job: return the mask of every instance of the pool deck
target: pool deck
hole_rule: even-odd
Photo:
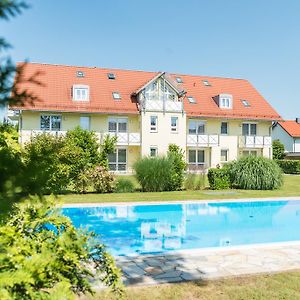
[[[122,269],[123,275],[123,281],[125,285],[149,285],[196,280],[209,280],[254,274],[281,272],[300,269],[300,242],[289,243],[267,244],[226,248],[216,248],[186,251],[170,254],[130,257],[116,257],[117,266]]]

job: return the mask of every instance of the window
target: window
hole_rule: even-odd
[[[156,157],[157,155],[157,147],[150,147],[150,157]]]
[[[197,150],[192,149],[188,151],[188,160],[189,164],[198,165],[203,165],[205,162],[205,151],[203,150]]]
[[[85,73],[82,71],[77,71],[76,74],[77,77],[80,78],[85,77]]]
[[[181,77],[176,77],[177,84],[178,83],[183,83],[183,81]]]
[[[113,92],[112,95],[115,100],[117,100],[121,99],[121,96],[119,92]]]
[[[73,88],[73,100],[76,101],[89,101],[89,87],[84,85],[74,85]]]
[[[108,79],[113,80],[117,79],[116,78],[114,73],[108,73],[107,75]]]
[[[228,123],[226,122],[221,122],[221,134],[228,134]]]
[[[109,170],[114,171],[126,171],[127,167],[127,151],[126,149],[118,148],[115,152],[108,155],[109,166]]]
[[[90,117],[88,116],[81,116],[80,119],[80,127],[85,130],[90,130]]]
[[[242,126],[242,135],[245,136],[255,136],[257,132],[257,124],[251,123],[243,123]]]
[[[211,86],[211,85],[208,80],[204,80],[202,81],[205,86]]]
[[[250,107],[251,106],[249,102],[247,100],[243,100],[243,98],[241,101],[244,106],[246,107]]]
[[[178,117],[171,117],[171,132],[178,132]]]
[[[151,116],[150,119],[150,132],[157,132],[157,122],[158,124],[157,120],[157,116]]]
[[[40,119],[40,129],[43,130],[56,131],[60,131],[61,129],[61,116],[55,115],[42,115]]]
[[[232,95],[226,94],[220,94],[219,97],[219,106],[220,108],[231,109],[232,107]]]
[[[205,123],[204,121],[194,120],[189,120],[189,134],[195,134],[200,135],[205,133]]]
[[[221,162],[227,162],[228,160],[228,150],[226,149],[222,149],[221,152]]]
[[[176,93],[173,89],[164,78],[160,78],[147,86],[144,91],[144,96],[146,100],[166,101],[167,100],[176,101],[178,98]]]
[[[191,97],[193,96],[188,96],[187,98],[189,102],[189,103],[193,104],[197,103],[195,98]]]
[[[127,131],[128,123],[128,119],[126,118],[109,118],[108,123],[108,131],[111,132],[115,132],[126,133]]]
[[[253,156],[257,156],[257,151],[255,150],[244,150],[243,152],[243,156],[248,156],[252,155]]]

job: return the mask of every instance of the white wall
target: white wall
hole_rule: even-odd
[[[150,153],[150,147],[156,147],[158,150],[158,155],[163,155],[167,153],[169,144],[175,144],[179,146],[184,150],[186,149],[186,115],[182,113],[160,112],[141,112],[141,139],[142,141],[141,146],[142,150],[141,152],[142,156],[148,156]],[[157,116],[158,122],[157,132],[150,132],[150,116]],[[171,117],[178,117],[178,130],[176,133],[171,131]]]
[[[294,152],[300,152],[300,138],[294,138]]]

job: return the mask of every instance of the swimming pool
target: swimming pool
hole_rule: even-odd
[[[161,253],[172,251],[213,247],[227,247],[240,245],[296,241],[300,241],[300,200],[285,201],[276,201],[224,202],[203,202],[163,204],[99,206],[91,207],[63,207],[63,214],[70,217],[76,227],[87,227],[101,235],[101,241],[106,244],[110,253],[116,256],[125,255]]]

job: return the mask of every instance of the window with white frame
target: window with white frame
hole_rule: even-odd
[[[61,121],[62,119],[60,115],[41,115],[40,120],[40,129],[43,130],[56,131],[60,131],[61,129]]]
[[[222,108],[227,109],[231,109],[232,107],[232,95],[226,94],[220,94],[219,97],[219,107]]]
[[[157,155],[157,150],[158,152],[157,147],[150,147],[150,157],[156,157]]]
[[[228,134],[228,123],[226,122],[221,122],[221,134],[225,134],[224,135]]]
[[[257,124],[253,123],[243,123],[242,126],[242,135],[245,136],[255,136],[257,133]]]
[[[171,117],[171,132],[178,132],[178,117]]]
[[[257,156],[257,151],[255,150],[244,150],[243,152],[243,156]]]
[[[158,120],[157,116],[150,116],[150,132],[156,132],[158,131],[157,126],[158,128]]]
[[[89,86],[85,85],[73,85],[73,100],[76,101],[89,101]]]
[[[121,96],[119,92],[113,92],[112,95],[115,100],[120,100],[121,98]]]
[[[126,171],[127,169],[127,150],[124,148],[117,148],[114,153],[110,153],[108,156],[109,168],[110,171]]]
[[[221,162],[227,162],[228,160],[228,149],[221,149]]]
[[[128,119],[126,118],[114,118],[112,117],[108,119],[108,131],[111,132],[115,132],[126,133],[128,128]]]
[[[88,116],[80,116],[80,127],[85,130],[90,130],[90,117]]]
[[[200,135],[205,133],[205,123],[204,121],[196,120],[189,120],[189,134],[191,134]]]
[[[204,165],[205,161],[205,152],[204,150],[196,149],[190,149],[188,152],[188,160],[189,164],[194,165]]]
[[[178,99],[177,95],[175,91],[168,83],[164,78],[160,78],[147,86],[144,91],[144,95],[146,100],[161,100],[161,101],[165,100],[177,101]]]

